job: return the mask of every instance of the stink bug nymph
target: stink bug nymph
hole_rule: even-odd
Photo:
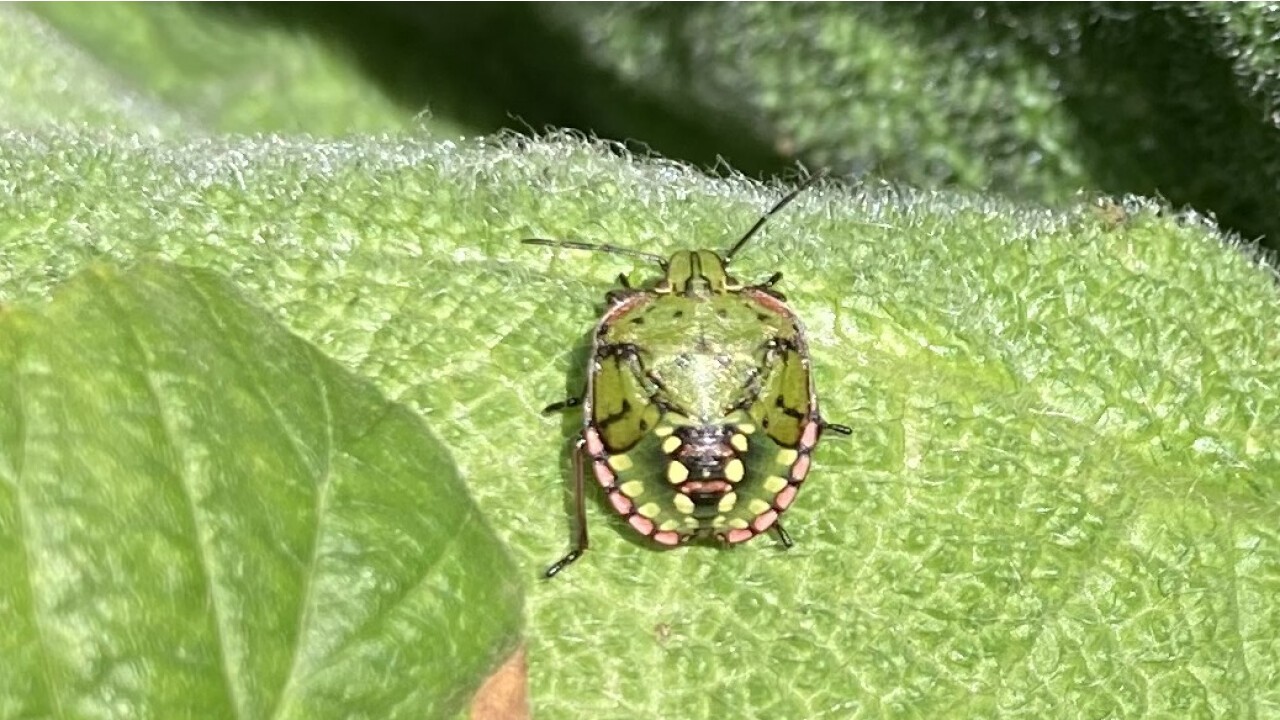
[[[825,429],[851,435],[848,427],[827,422],[820,416],[803,324],[775,288],[781,272],[756,285],[744,285],[726,272],[734,255],[767,221],[822,175],[818,173],[773,206],[728,251],[681,250],[668,257],[613,246],[528,238],[525,243],[631,255],[656,261],[665,276],[645,289],[631,288],[622,275],[619,288],[608,292],[606,311],[595,327],[584,395],[547,406],[546,412],[582,406],[583,426],[574,451],[576,542],[573,550],[545,571],[549,578],[579,558],[589,545],[584,505],[584,478],[588,469],[607,494],[608,503],[636,531],[662,545],[675,546],[696,537],[712,537],[734,545],[773,528],[785,548],[793,544],[778,518],[792,503],[809,470],[812,453]]]

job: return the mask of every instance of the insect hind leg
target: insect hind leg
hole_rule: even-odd
[[[780,522],[775,522],[773,527],[784,550],[790,549],[795,544],[789,533],[785,529]]]
[[[547,568],[543,576],[548,579],[555,577],[560,571],[580,558],[589,547],[588,531],[585,513],[584,486],[584,443],[580,441],[575,447],[574,454],[574,494],[576,533],[574,548],[567,554]]]

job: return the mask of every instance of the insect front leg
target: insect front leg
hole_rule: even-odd
[[[574,492],[576,535],[574,548],[567,554],[548,568],[545,572],[545,578],[552,578],[566,567],[580,558],[587,549],[589,545],[587,523],[585,514],[584,479],[585,441],[580,440],[575,444],[574,457]]]
[[[787,299],[785,295],[773,288],[782,279],[783,275],[780,271],[774,273],[764,281],[755,286],[755,289],[762,291],[775,298],[785,302]]]
[[[586,387],[578,396],[570,397],[564,400],[553,403],[547,406],[542,410],[543,414],[551,414],[562,411],[580,407],[586,394]]]
[[[571,397],[561,401],[553,403],[545,407],[542,412],[545,414],[552,414],[556,412],[579,407],[583,401],[583,396]]]

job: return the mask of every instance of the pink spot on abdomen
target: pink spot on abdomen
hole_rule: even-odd
[[[678,488],[680,492],[686,495],[701,494],[708,494],[713,493],[722,495],[731,490],[733,486],[726,480],[713,479],[711,480],[693,480],[682,483]]]
[[[774,503],[775,507],[780,511],[787,509],[794,499],[798,491],[798,486],[794,485],[789,485],[777,494]]]
[[[588,428],[584,433],[584,437],[587,449],[589,454],[594,457],[601,456],[604,452],[604,448],[601,440],[596,430]]]
[[[752,523],[751,526],[757,534],[763,532],[772,526],[778,520],[778,513],[771,509],[759,515]]]
[[[756,533],[749,529],[733,529],[724,535],[725,540],[731,544],[742,542],[748,540],[753,537]]]
[[[594,474],[599,484],[606,488],[612,487],[615,477],[613,471],[602,461],[594,461],[593,466]]]
[[[632,501],[620,492],[616,491],[608,495],[609,502],[618,513],[625,516],[630,514],[634,508]]]
[[[753,290],[748,291],[750,296],[758,303],[775,313],[784,317],[794,317],[794,313],[781,301],[760,290]]]
[[[657,532],[652,538],[657,542],[664,545],[673,546],[678,545],[680,541],[680,536],[678,533],[670,531]]]
[[[642,534],[646,535],[650,535],[654,532],[655,527],[652,521],[640,515],[633,515],[627,519],[633,528]]]
[[[815,422],[810,421],[805,425],[800,442],[800,450],[803,452],[812,449],[816,444],[818,437],[819,425]]]
[[[810,467],[810,457],[806,454],[802,454],[797,459],[793,465],[791,472],[791,478],[793,482],[800,482],[806,477]]]

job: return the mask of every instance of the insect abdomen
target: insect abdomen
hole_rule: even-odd
[[[609,453],[593,429],[587,429],[585,444],[593,464],[595,477],[605,490],[610,504],[633,528],[664,545],[677,545],[695,537],[717,537],[729,543],[742,542],[769,529],[793,500],[808,468],[807,449],[781,449],[744,413],[735,413],[733,421],[714,425],[694,425],[684,418],[664,414],[650,435],[624,453]]]

